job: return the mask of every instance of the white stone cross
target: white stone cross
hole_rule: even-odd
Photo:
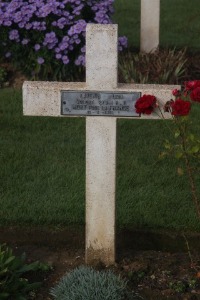
[[[86,262],[101,261],[107,265],[115,262],[115,203],[116,169],[116,126],[117,116],[102,116],[86,116]],[[128,92],[130,93],[139,92],[142,94],[154,94],[160,101],[165,102],[171,98],[171,91],[178,86],[156,85],[117,84],[118,54],[118,40],[117,25],[102,25],[88,24],[86,31],[86,83],[60,82],[25,82],[23,86],[23,111],[24,115],[35,116],[67,117],[61,113],[62,108],[61,99],[61,91],[72,91],[89,93],[108,91],[112,93]],[[159,117],[156,115],[136,117],[138,119],[154,119]]]
[[[140,35],[140,48],[141,52],[143,52],[147,53],[155,51],[159,44],[160,21],[160,0],[141,0],[141,14]]]

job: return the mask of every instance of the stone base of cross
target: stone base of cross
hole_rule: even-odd
[[[25,82],[23,86],[23,111],[24,115],[33,116],[51,116],[53,117],[86,116],[86,263],[91,263],[100,261],[107,265],[111,264],[115,262],[115,201],[116,179],[116,124],[117,118],[121,117],[121,111],[125,111],[125,118],[148,119],[159,119],[158,115],[144,116],[139,116],[133,113],[133,117],[129,116],[128,98],[133,94],[137,97],[141,94],[151,94],[156,96],[160,102],[167,102],[171,97],[171,91],[179,86],[155,85],[123,84],[117,84],[118,54],[118,40],[117,25],[102,25],[88,24],[86,31],[86,83],[60,82]]]

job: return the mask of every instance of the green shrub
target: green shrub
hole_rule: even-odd
[[[60,281],[55,288],[51,289],[51,295],[57,300],[113,300],[136,299],[142,299],[135,294],[128,292],[127,286],[127,282],[118,276],[114,275],[111,271],[103,272],[96,271],[89,267],[82,266],[77,268],[71,272],[65,275]]]
[[[0,245],[0,299],[21,300],[26,300],[29,292],[32,291],[41,286],[41,283],[37,282],[33,283],[29,283],[29,282],[25,276],[25,274],[29,273],[29,275],[31,271],[46,271],[46,267],[47,265],[39,263],[38,261],[30,264],[25,264],[26,257],[24,253],[21,257],[14,256],[12,249],[3,244],[4,245]],[[49,266],[48,269],[49,271]]]
[[[120,71],[120,81],[128,83],[132,81],[144,84],[148,83],[167,84],[176,84],[184,80],[186,76],[186,64],[187,62],[186,49],[178,51],[175,49],[172,50],[168,49],[158,50],[153,53],[134,53],[128,52],[120,57],[119,65]]]

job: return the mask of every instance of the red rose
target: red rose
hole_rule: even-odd
[[[198,87],[200,87],[200,80],[196,80],[192,81],[189,81],[184,83],[185,87],[185,91],[191,91],[197,88]]]
[[[175,116],[185,116],[189,114],[191,107],[191,103],[189,101],[185,101],[181,99],[177,99],[176,101],[171,104],[172,112],[171,114]]]
[[[200,87],[198,87],[193,90],[192,91],[190,94],[191,101],[192,100],[200,103]]]
[[[145,114],[150,115],[153,111],[156,106],[156,97],[151,95],[143,95],[143,96],[139,98],[136,102],[135,107],[136,108],[136,112],[140,114]]]

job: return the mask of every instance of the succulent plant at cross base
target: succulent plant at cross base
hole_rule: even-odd
[[[127,282],[120,277],[115,275],[112,271],[95,271],[93,268],[85,266],[80,266],[64,276],[56,286],[49,291],[55,300],[126,300],[136,300],[143,299],[137,294],[133,292],[128,291]]]

